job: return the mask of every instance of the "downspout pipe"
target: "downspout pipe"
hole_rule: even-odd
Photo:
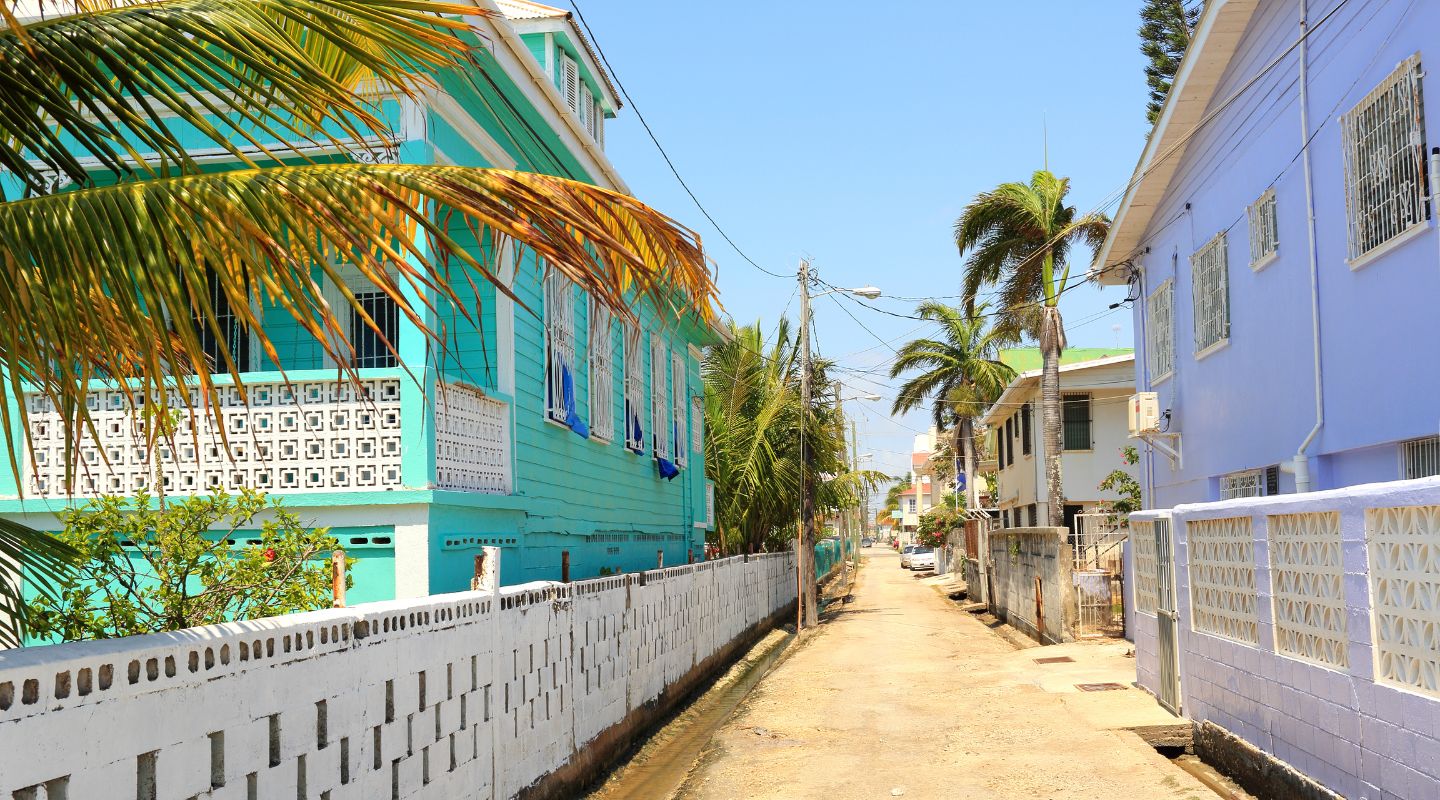
[[[1299,94],[1302,135],[1302,155],[1306,202],[1311,294],[1315,407],[1315,423],[1298,448],[1291,464],[1282,466],[1283,470],[1294,474],[1297,493],[1311,491],[1311,480],[1308,451],[1324,425],[1323,378],[1321,354],[1318,257],[1316,241],[1316,220],[1310,147],[1310,130],[1308,100],[1308,0],[1301,0],[1299,67]]]

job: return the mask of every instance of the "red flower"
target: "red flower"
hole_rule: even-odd
[[[263,552],[263,556],[267,562],[274,562],[277,556],[276,551],[272,548],[268,548]]]

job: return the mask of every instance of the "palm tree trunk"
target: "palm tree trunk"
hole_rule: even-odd
[[[974,419],[967,416],[962,421],[961,444],[963,448],[964,470],[966,477],[966,484],[965,507],[969,509],[979,509],[979,495],[978,482],[976,474],[976,454],[974,432]]]
[[[1040,343],[1043,359],[1042,386],[1042,416],[1045,459],[1045,472],[1047,493],[1046,512],[1040,522],[1042,526],[1059,526],[1063,520],[1063,492],[1061,459],[1063,450],[1062,433],[1061,400],[1059,381],[1059,359],[1065,345],[1065,338],[1059,308],[1051,306],[1045,308],[1042,320]]]

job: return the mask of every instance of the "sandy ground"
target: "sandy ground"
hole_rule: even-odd
[[[895,554],[876,549],[861,571],[852,602],[828,618],[818,631],[802,640],[774,672],[765,677],[731,720],[720,729],[678,796],[692,800],[735,800],[741,798],[906,798],[1117,800],[1160,798],[1216,800],[1216,795],[1122,728],[1176,721],[1138,689],[1082,694],[1073,684],[1133,679],[1133,661],[1125,658],[1126,643],[1078,644],[1019,650],[933,588],[933,583],[899,568]],[[1036,657],[1073,656],[1075,663],[1036,665]]]

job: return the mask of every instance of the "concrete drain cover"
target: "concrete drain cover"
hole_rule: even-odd
[[[1077,684],[1076,686],[1080,691],[1091,692],[1121,690],[1127,689],[1125,685],[1118,683],[1092,683],[1088,684]]]
[[[1061,656],[1057,657],[1050,657],[1034,659],[1035,664],[1041,664],[1070,663],[1074,661],[1073,658],[1066,656]]]

